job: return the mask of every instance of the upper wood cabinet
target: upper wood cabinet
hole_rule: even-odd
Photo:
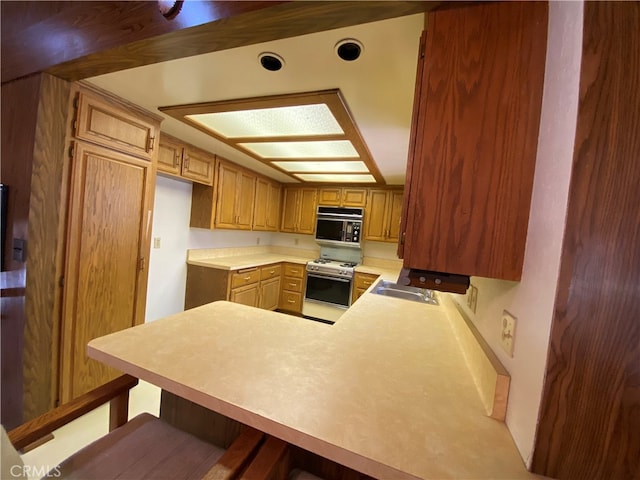
[[[543,2],[487,2],[428,12],[423,68],[419,72],[408,165],[406,191],[407,199],[403,222],[406,232],[403,255],[405,268],[515,280],[520,280],[524,255],[536,154],[545,64],[547,25],[547,4]]]
[[[364,229],[363,240],[369,240],[398,243],[399,238],[400,222],[401,218],[403,199],[403,190],[397,190],[371,189],[368,193],[368,199],[364,217]]]
[[[158,124],[147,117],[138,114],[133,108],[129,109],[123,108],[110,99],[83,88],[78,94],[74,102],[77,111],[73,131],[75,138],[110,148],[145,159],[150,161],[154,159],[154,153],[158,148]]]
[[[277,183],[264,178],[258,177],[256,180],[255,200],[254,204],[252,230],[273,231],[278,231],[280,217],[281,199],[281,186]]]
[[[294,233],[313,234],[315,230],[318,192],[316,188],[294,187],[285,187],[284,192],[281,227],[281,231],[286,232]]]
[[[214,174],[215,156],[209,153],[187,144],[169,135],[162,133],[160,137],[157,170],[161,172],[207,185],[213,185]]]
[[[217,173],[217,199],[215,213],[214,226],[218,228],[250,230],[252,226],[256,184],[256,178],[254,174],[231,163],[219,159]]]
[[[318,205],[327,206],[358,207],[363,207],[366,205],[367,195],[367,188],[337,187],[324,187],[319,189],[318,198]]]

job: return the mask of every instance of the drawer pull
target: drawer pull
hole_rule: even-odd
[[[246,282],[247,281],[251,279],[251,277],[249,276],[247,276],[243,278]]]
[[[295,300],[290,299],[286,301],[289,303],[295,303]]]
[[[372,283],[372,281],[366,280],[362,282],[364,283],[363,284],[366,286],[370,286]]]
[[[291,282],[287,284],[291,287],[295,287],[297,284],[295,283],[291,283]]]
[[[270,274],[272,275],[276,272],[274,270],[270,270],[269,273]]]

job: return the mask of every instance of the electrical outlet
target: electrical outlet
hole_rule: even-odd
[[[467,296],[467,303],[470,309],[474,314],[476,313],[477,299],[478,289],[472,284],[470,284],[470,285]]]
[[[300,239],[296,238],[294,240],[294,245],[298,245],[299,244],[299,240]]]
[[[161,246],[161,238],[159,237],[154,237],[153,240],[153,248],[155,249],[159,249]]]
[[[501,320],[501,343],[502,347],[510,357],[513,357],[514,345],[515,338],[516,318],[511,314],[504,309]]]
[[[260,241],[261,241],[260,237],[257,237],[256,241],[256,245],[260,245]]]

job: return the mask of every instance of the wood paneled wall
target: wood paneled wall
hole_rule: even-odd
[[[584,6],[584,32],[577,128],[564,243],[545,383],[532,468],[534,472],[560,479],[640,479],[640,2],[586,2]]]
[[[66,137],[69,121],[71,85],[65,81],[47,74],[42,74],[38,97],[39,101],[32,161],[31,190],[29,208],[29,243],[27,253],[27,274],[25,308],[26,320],[24,335],[23,369],[24,379],[24,415],[27,420],[52,408],[57,400],[57,383],[61,298],[62,288],[60,284],[64,249],[64,225],[66,217],[68,157],[66,150]]]

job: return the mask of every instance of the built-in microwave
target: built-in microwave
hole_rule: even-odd
[[[317,211],[317,215],[315,237],[316,242],[322,245],[336,245],[360,248],[361,237],[361,233],[363,222],[363,209],[359,208],[351,208],[319,206]]]

